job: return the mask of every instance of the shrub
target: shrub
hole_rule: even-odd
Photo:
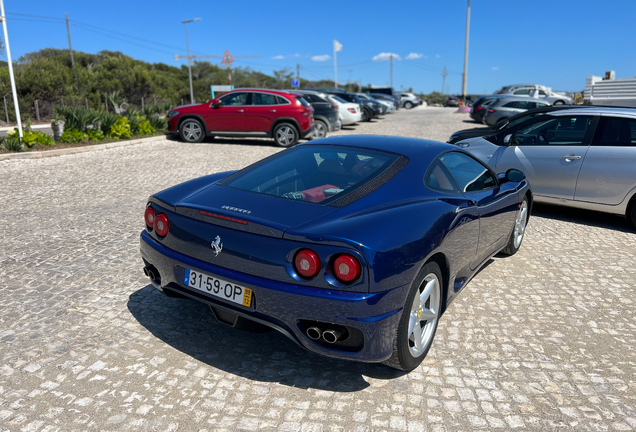
[[[65,128],[76,129],[82,131],[86,131],[88,127],[92,125],[95,126],[99,125],[102,121],[104,116],[103,112],[95,110],[82,108],[62,107],[56,107],[55,111],[55,115],[65,119]]]
[[[85,142],[89,139],[87,134],[77,129],[66,129],[60,139],[60,142],[65,143],[81,143]]]
[[[138,125],[137,134],[142,135],[152,135],[156,133],[156,131],[148,119],[140,117],[137,118],[140,120]]]
[[[55,142],[52,137],[40,131],[31,131],[30,126],[28,123],[29,129],[23,129],[22,144],[30,148],[37,144],[48,145],[55,145]],[[18,129],[14,127],[14,129],[7,131],[7,139],[9,140],[9,144],[7,144],[15,147],[14,140],[19,144],[19,136]]]
[[[167,120],[164,118],[154,115],[148,117],[148,120],[151,125],[155,130],[157,132],[162,132],[166,130],[167,128]]]
[[[108,136],[115,139],[130,138],[132,135],[130,124],[127,118],[123,117],[119,117],[108,133]]]
[[[104,135],[108,136],[110,133],[113,126],[117,121],[119,118],[118,114],[112,113],[103,113],[102,118],[101,127],[101,131],[102,131]]]
[[[11,151],[19,152],[23,151],[23,148],[20,142],[19,138],[17,134],[13,134],[15,135],[9,135],[5,138],[3,138],[2,145],[6,150]]]
[[[89,129],[86,131],[86,135],[87,135],[89,140],[94,141],[99,141],[104,139],[104,134],[102,130],[96,129]]]

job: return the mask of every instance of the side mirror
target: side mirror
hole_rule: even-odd
[[[504,145],[510,145],[512,137],[512,134],[509,134],[505,136],[503,140]]]
[[[212,101],[212,106],[213,108],[217,108],[221,106],[222,106],[222,101],[218,99],[216,99]]]
[[[516,169],[508,169],[502,179],[502,175],[500,173],[499,176],[500,180],[505,180],[501,183],[509,182],[513,182],[518,183],[522,181],[526,178],[525,174],[521,171]]]

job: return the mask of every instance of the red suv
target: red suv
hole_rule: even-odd
[[[178,107],[169,112],[168,125],[169,132],[178,132],[181,140],[191,143],[199,143],[206,137],[222,136],[229,137],[272,137],[279,146],[288,147],[297,143],[299,139],[311,134],[314,126],[314,109],[301,96],[279,91],[256,89],[239,89],[228,92],[208,103]]]

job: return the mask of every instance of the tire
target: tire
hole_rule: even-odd
[[[420,365],[430,349],[435,335],[441,313],[442,299],[443,290],[442,285],[443,278],[438,263],[430,262],[423,266],[415,279],[407,296],[404,308],[397,329],[393,344],[393,355],[383,363],[390,367],[408,372]],[[418,334],[419,346],[415,343]],[[428,316],[429,320],[423,320],[424,316]]]
[[[320,120],[316,120],[315,123],[314,127],[313,138],[318,139],[326,137],[328,132],[328,127],[326,123]]]
[[[413,108],[413,104],[411,102],[407,101],[406,103],[405,101],[404,108],[408,110],[409,110]]]
[[[367,122],[371,120],[371,115],[369,111],[365,108],[362,111],[362,117],[361,121],[363,122]]]
[[[525,234],[525,231],[529,217],[528,197],[524,197],[523,201],[517,213],[516,219],[507,244],[505,248],[500,252],[504,255],[509,256],[513,255],[519,250]]]
[[[189,143],[198,143],[202,142],[205,137],[205,130],[203,126],[199,120],[191,118],[187,118],[180,125],[179,130],[179,134],[182,141]]]
[[[631,203],[628,207],[628,211],[626,215],[627,219],[631,222],[635,229],[636,227],[636,196],[632,198]]]
[[[299,134],[296,128],[292,124],[288,123],[279,123],[275,128],[273,133],[273,137],[276,144],[281,147],[290,147],[294,145],[298,142]]]
[[[561,100],[558,100],[554,102],[553,105],[564,105],[565,103],[565,102]]]

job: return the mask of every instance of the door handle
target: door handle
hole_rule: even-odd
[[[239,113],[241,113],[245,111],[242,109],[238,110],[235,111]]]
[[[569,154],[569,155],[562,156],[562,159],[565,159],[566,162],[571,162],[575,160],[579,160],[583,157],[582,156],[578,156],[573,154]]]
[[[274,113],[277,111],[274,109],[269,110],[270,113]]]

